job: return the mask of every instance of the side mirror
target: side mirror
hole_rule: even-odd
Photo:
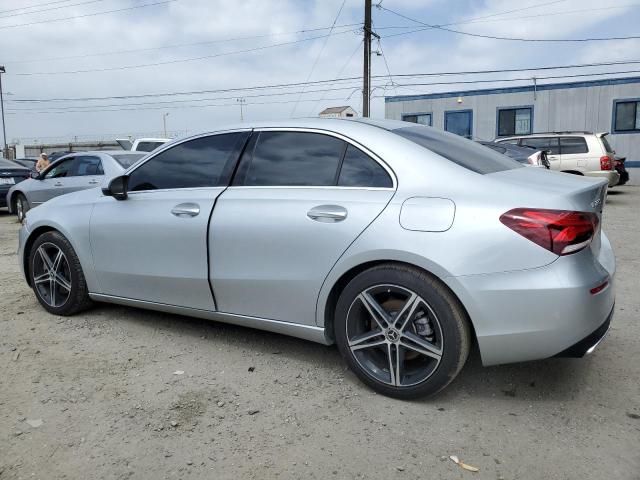
[[[128,197],[127,191],[128,189],[128,175],[123,175],[113,178],[109,183],[108,187],[102,189],[102,193],[106,196],[111,196],[118,200],[126,200]]]
[[[35,171],[31,171],[30,173],[30,177],[33,179],[40,180],[40,173]]]

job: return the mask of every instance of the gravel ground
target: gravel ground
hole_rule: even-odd
[[[245,478],[526,479],[640,479],[640,327],[637,319],[640,308],[640,186],[628,185],[610,192],[604,223],[618,256],[616,313],[609,337],[592,356],[584,359],[553,359],[532,363],[483,368],[475,352],[457,380],[437,398],[412,402],[397,401],[372,393],[345,369],[336,349],[282,336],[227,325],[123,307],[103,305],[69,319],[46,314],[20,275],[16,257],[18,223],[0,209],[0,478],[79,479]],[[465,471],[447,458],[454,455],[481,470],[477,473]]]

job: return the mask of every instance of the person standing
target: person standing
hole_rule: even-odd
[[[40,173],[46,169],[49,165],[50,164],[47,153],[41,153],[35,167],[36,171],[36,172]]]

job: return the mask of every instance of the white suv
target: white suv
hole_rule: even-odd
[[[521,145],[547,151],[551,169],[568,173],[603,178],[607,179],[611,188],[620,182],[620,175],[614,167],[614,152],[605,137],[608,133],[574,132],[554,132],[552,133],[540,133],[523,136],[516,136],[496,139],[494,142]]]

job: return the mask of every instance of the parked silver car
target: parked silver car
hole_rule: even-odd
[[[393,121],[317,119],[240,126],[168,143],[111,181],[108,187],[65,195],[29,212],[20,232],[19,256],[26,278],[44,309],[57,315],[72,315],[98,300],[221,321],[283,333],[326,344],[336,343],[347,363],[364,382],[383,394],[404,398],[436,393],[450,383],[464,365],[472,344],[477,341],[484,365],[548,358],[555,355],[580,356],[591,351],[607,332],[613,311],[615,259],[611,246],[600,226],[607,182],[525,167],[472,141],[428,127]]]
[[[105,178],[108,179],[121,174],[136,161],[143,157],[146,153],[122,151],[96,151],[92,152],[80,152],[68,154],[55,161],[44,171],[39,174],[34,174],[31,178],[13,186],[6,195],[6,203],[11,213],[17,214],[19,221],[23,220],[25,214],[29,209],[41,204],[57,196],[76,191],[101,186]]]

